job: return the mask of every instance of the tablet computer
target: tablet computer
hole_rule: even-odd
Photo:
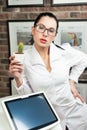
[[[49,129],[60,122],[60,120],[53,107],[47,97],[45,93],[43,92],[39,92],[37,93],[29,94],[15,97],[3,100],[2,103],[3,108],[6,115],[8,119],[11,126],[12,130],[47,130]]]

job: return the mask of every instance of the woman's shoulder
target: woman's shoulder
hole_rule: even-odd
[[[68,43],[63,43],[61,46],[62,48],[66,50],[71,49],[72,49],[72,46]]]
[[[77,53],[85,53],[76,48],[70,45],[70,43],[64,43],[60,46],[65,50],[67,51],[65,52],[68,52],[72,54]]]
[[[71,45],[68,43],[64,43],[60,45],[54,44],[54,45],[61,50],[66,50],[71,49]]]
[[[80,57],[83,56],[87,58],[87,54],[84,52],[72,46],[68,43],[65,43],[60,46],[64,49],[65,49],[65,51],[68,55],[73,56],[75,55],[76,57],[76,55]]]

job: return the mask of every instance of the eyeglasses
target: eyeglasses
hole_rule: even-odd
[[[53,27],[52,29],[52,27],[48,29],[44,26],[46,25],[40,24],[39,24],[35,26],[35,28],[38,32],[43,33],[47,30],[47,34],[51,36],[55,36],[57,32]]]

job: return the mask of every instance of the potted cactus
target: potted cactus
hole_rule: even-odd
[[[24,44],[23,42],[19,42],[18,47],[18,54],[23,54]]]
[[[21,64],[23,64],[24,58],[24,52],[23,54],[24,47],[24,43],[23,42],[19,42],[18,47],[18,51],[14,54],[15,56],[15,60],[16,60]]]

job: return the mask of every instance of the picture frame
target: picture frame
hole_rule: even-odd
[[[44,6],[44,0],[35,0],[37,1],[33,0],[7,0],[7,7],[20,7],[29,6],[27,7],[36,6]]]
[[[8,31],[8,36],[9,50],[9,56],[13,54],[13,53],[17,51],[18,44],[19,42],[23,42],[24,44],[24,49],[26,49],[31,43],[32,38],[31,29],[34,23],[34,20],[9,20],[7,21]]]
[[[86,44],[87,38],[87,19],[72,19],[74,20],[70,19],[64,19],[66,20],[59,19],[58,22],[59,22],[59,26],[57,35],[54,42],[56,43],[54,44],[61,45],[64,43],[68,43],[66,42],[70,43],[70,45],[77,49],[79,49],[79,50],[84,52],[87,53],[87,48],[86,50],[87,46],[87,42]],[[77,42],[79,43],[74,43],[76,38],[77,38]]]
[[[75,20],[77,19],[70,20],[72,19],[63,20],[59,19],[59,25],[58,32],[56,38],[54,42],[55,44],[60,45],[68,43],[73,47],[74,47],[74,48],[86,53],[87,55],[87,41],[86,43],[87,39],[87,19],[81,20],[83,19],[79,20],[81,19]],[[79,83],[87,83],[87,67],[84,72],[80,77],[79,79]],[[75,40],[72,38],[76,38]]]
[[[65,5],[82,5],[85,4],[83,5],[87,4],[87,1],[85,0],[52,0],[52,6]]]

